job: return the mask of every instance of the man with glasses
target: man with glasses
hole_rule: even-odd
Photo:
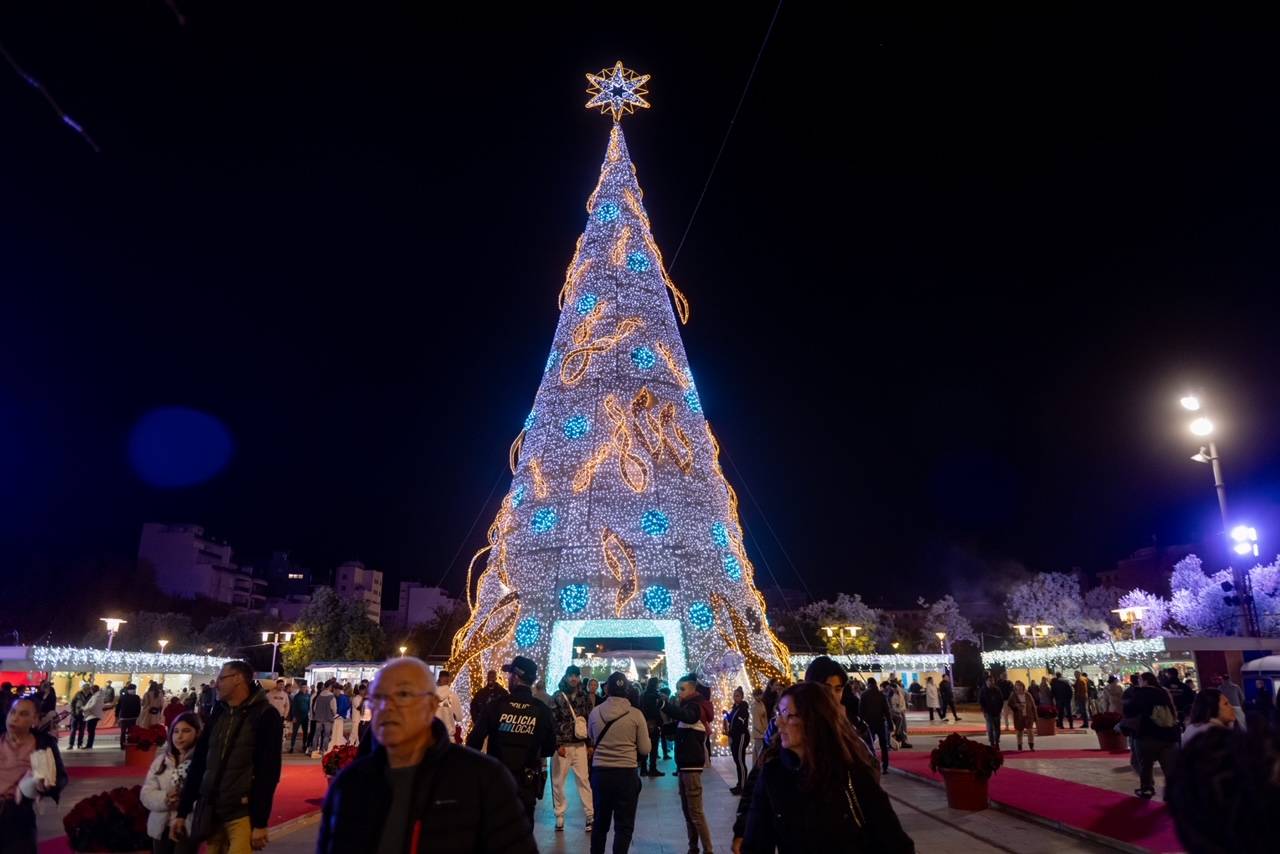
[[[187,820],[197,799],[201,810],[212,809],[211,835],[207,837],[209,854],[243,854],[264,848],[268,842],[267,828],[273,797],[281,772],[282,717],[267,699],[267,694],[253,678],[253,670],[245,661],[229,661],[224,664],[214,684],[218,701],[194,751],[171,826],[171,838],[178,843],[188,838]]]
[[[514,781],[502,764],[483,754],[451,743],[446,726],[435,717],[437,703],[435,678],[422,660],[403,656],[383,666],[371,683],[366,701],[371,709],[376,748],[341,771],[327,791],[316,850],[318,854],[343,854],[356,851],[383,854],[468,851],[520,854],[537,851],[530,823],[523,817]]]
[[[515,779],[519,796],[531,825],[535,802],[542,797],[547,776],[545,759],[557,751],[555,725],[551,710],[532,695],[532,686],[537,680],[538,668],[535,662],[523,656],[517,656],[501,669],[509,675],[510,694],[487,705],[484,717],[475,722],[467,741],[467,746],[478,749],[488,740],[486,752],[504,764]]]

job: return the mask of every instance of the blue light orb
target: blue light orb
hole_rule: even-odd
[[[729,540],[726,526],[721,522],[714,522],[711,526],[711,536],[716,546],[720,548],[729,548]]]
[[[559,352],[553,349],[550,353],[544,368],[544,373],[550,372],[552,368],[554,368],[559,359]]]
[[[705,601],[695,601],[689,606],[688,613],[690,621],[695,628],[702,631],[706,631],[712,628],[715,622],[715,617],[714,612],[710,605]]]
[[[523,502],[526,492],[526,486],[523,484],[519,484],[514,490],[512,494],[512,507],[518,509]]]
[[[139,477],[152,486],[168,488],[189,486],[205,482],[220,472],[230,460],[233,444],[230,434],[218,419],[205,413],[183,407],[166,407],[149,411],[135,424],[129,436],[128,451],[131,464]]]
[[[535,511],[531,520],[531,529],[533,533],[539,535],[547,533],[554,529],[558,521],[558,517],[556,511],[553,507],[544,507]]]
[[[664,614],[672,607],[672,595],[665,586],[656,585],[645,588],[643,595],[643,602],[645,609],[656,616]]]
[[[742,576],[742,567],[736,555],[731,552],[723,555],[722,560],[723,569],[727,577],[731,580],[736,582],[741,580]]]
[[[590,431],[591,426],[590,421],[585,415],[578,414],[570,417],[564,423],[563,428],[563,432],[566,438],[573,440],[579,439],[587,435]]]
[[[669,521],[666,515],[660,511],[652,508],[644,513],[641,520],[641,526],[644,533],[650,536],[661,536],[667,532],[669,528]]]
[[[598,303],[598,297],[593,293],[585,293],[575,302],[575,307],[578,314],[584,316],[591,313],[596,307]]]
[[[537,418],[536,410],[531,410],[524,422],[524,430],[527,431],[531,429],[536,422]]]
[[[636,251],[628,254],[626,262],[628,270],[634,273],[643,273],[648,271],[652,265],[648,255],[641,251]]]
[[[657,359],[653,351],[646,347],[642,346],[633,349],[630,355],[632,362],[638,369],[647,371],[651,369],[655,366]]]
[[[570,584],[562,588],[560,592],[560,600],[563,610],[568,614],[575,614],[585,610],[589,600],[589,587],[585,584]]]
[[[611,222],[617,220],[620,212],[619,206],[615,202],[607,201],[597,206],[595,214],[598,221],[602,223]]]
[[[514,635],[517,646],[522,649],[530,647],[537,643],[541,634],[541,625],[534,617],[525,617],[519,621]]]
[[[697,392],[695,388],[691,388],[684,394],[684,401],[691,412],[702,414],[702,406]]]

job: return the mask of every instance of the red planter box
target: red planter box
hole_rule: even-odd
[[[1100,749],[1106,752],[1118,754],[1129,752],[1128,742],[1126,738],[1123,734],[1113,731],[1094,731],[1098,739]]]
[[[144,750],[133,745],[128,745],[125,750],[125,766],[136,767],[149,768],[156,757],[155,746],[148,750]]]
[[[943,768],[939,770],[943,777],[949,808],[973,811],[987,809],[989,804],[988,789],[988,780],[978,780],[973,771]]]
[[[1036,735],[1040,737],[1046,737],[1056,735],[1056,721],[1053,719],[1037,718],[1036,723]]]

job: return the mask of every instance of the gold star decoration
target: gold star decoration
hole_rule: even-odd
[[[629,69],[625,69],[620,59],[613,67],[603,69],[597,74],[586,73],[586,77],[590,85],[586,92],[593,97],[585,105],[588,109],[599,108],[602,113],[612,113],[615,122],[620,121],[623,115],[633,113],[636,108],[649,108],[650,104],[642,97],[648,94],[645,84],[649,81],[650,75],[640,75]]]

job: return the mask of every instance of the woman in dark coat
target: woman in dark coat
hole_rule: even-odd
[[[906,854],[915,850],[870,768],[857,758],[855,743],[858,738],[842,709],[831,701],[827,687],[808,682],[789,687],[779,698],[777,709],[779,739],[766,750],[747,817],[742,851],[751,854],[827,852],[875,852],[879,854]]]

